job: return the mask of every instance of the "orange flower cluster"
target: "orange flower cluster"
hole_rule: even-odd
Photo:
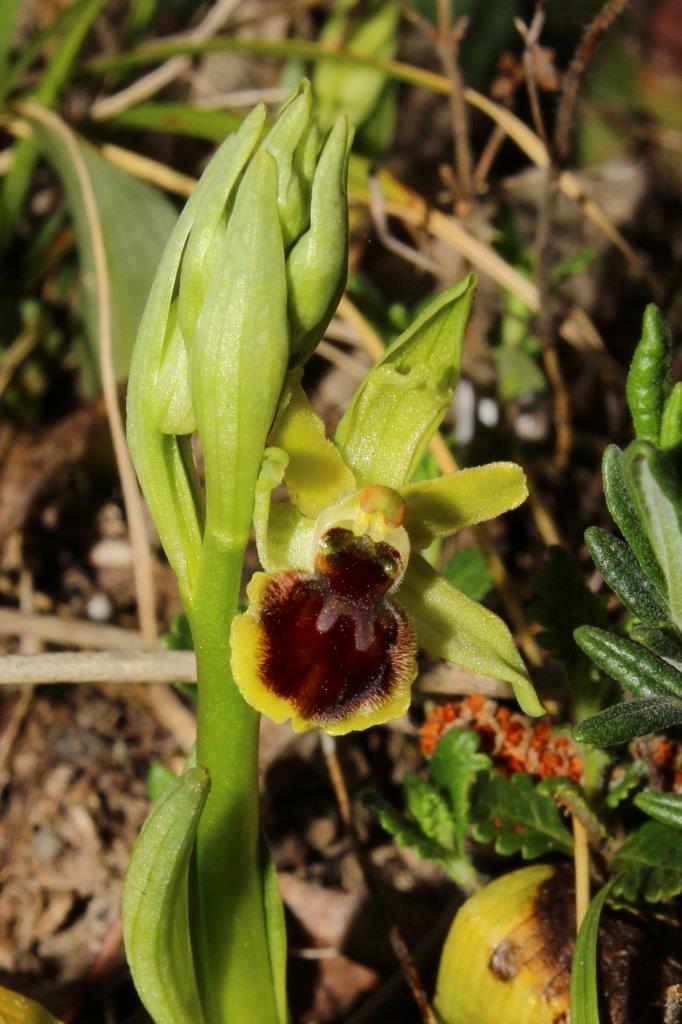
[[[661,736],[656,736],[649,739],[648,754],[651,760],[664,778],[664,787],[675,792],[682,793],[682,745]],[[636,748],[636,754],[646,761],[646,754],[640,748]]]
[[[544,721],[533,725],[531,719],[481,695],[472,695],[460,701],[441,704],[431,703],[426,705],[426,719],[420,730],[420,744],[422,752],[427,757],[431,755],[441,735],[451,727],[471,728],[481,736],[481,747],[493,760],[496,765],[511,773],[522,771],[539,778],[564,777],[579,783],[582,773],[582,762],[572,741]]]

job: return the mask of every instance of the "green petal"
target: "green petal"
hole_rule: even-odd
[[[466,469],[436,479],[418,482],[401,489],[400,493],[406,504],[406,526],[413,548],[420,550],[427,548],[436,538],[452,534],[464,528],[495,517],[521,504],[528,495],[525,476],[521,467],[514,463],[500,462]]]
[[[355,490],[355,480],[352,472],[345,464],[336,446],[326,438],[324,424],[313,410],[300,384],[301,371],[291,373],[282,397],[278,413],[268,439],[269,444],[286,452],[288,460],[284,470],[284,478],[291,501],[306,516],[314,518],[323,510]]]
[[[438,296],[381,358],[360,385],[337,430],[335,438],[347,463],[354,472],[359,485],[378,483],[395,489],[404,485],[410,478],[450,404],[459,373],[464,332],[475,293],[476,279],[472,273]]]
[[[292,504],[271,501],[272,492],[283,480],[287,464],[287,454],[279,448],[267,448],[256,487],[253,521],[260,564],[269,572],[292,568],[308,571],[312,569],[312,555],[315,520],[305,517]]]
[[[446,581],[418,554],[411,558],[406,575],[396,595],[396,602],[405,607],[412,617],[419,645],[433,655],[441,657],[481,674],[486,674],[510,683],[514,690],[518,703],[526,714],[537,716],[545,713],[532,685],[526,668],[515,646],[510,632],[502,620],[489,610],[473,601]]]

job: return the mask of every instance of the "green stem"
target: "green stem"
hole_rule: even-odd
[[[242,700],[231,675],[229,638],[232,619],[237,610],[244,546],[236,543],[229,551],[217,547],[207,530],[190,618],[196,651],[199,688],[198,709],[197,761],[210,772],[211,791],[200,821],[195,851],[193,935],[196,967],[206,1024],[264,1024],[277,1021],[266,926],[259,842],[258,744],[259,716]]]

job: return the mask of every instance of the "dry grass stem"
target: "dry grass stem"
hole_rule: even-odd
[[[110,625],[106,625],[54,615],[27,613],[14,609],[0,608],[0,634],[19,637],[30,636],[60,646],[78,648],[90,648],[104,650],[144,649],[144,638],[141,632]]]
[[[112,117],[155,94],[192,66],[192,57],[177,56],[170,59],[117,93],[104,97],[93,104],[89,115],[96,120]],[[190,32],[174,37],[173,42],[185,41],[200,42],[210,38],[223,26],[238,4],[240,0],[218,0],[209,9],[203,20]]]
[[[197,677],[194,651],[122,651],[118,652],[65,652],[30,655],[8,654],[0,658],[0,686],[36,684],[47,685],[62,683],[109,683],[113,684],[195,682]]]

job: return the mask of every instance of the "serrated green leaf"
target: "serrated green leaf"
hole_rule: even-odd
[[[637,559],[628,545],[600,528],[592,527],[585,532],[585,540],[592,559],[607,584],[629,610],[646,624],[657,627],[667,622],[667,611],[659,600],[655,587],[643,572]]]
[[[636,795],[634,803],[642,810],[657,821],[682,830],[682,793],[661,792],[648,789]]]
[[[450,851],[455,848],[455,831],[451,814],[447,801],[430,783],[415,773],[409,772],[404,776],[403,785],[408,810],[425,836],[434,841],[442,848]]]
[[[196,983],[190,939],[188,901],[188,869],[197,827],[210,787],[209,775],[204,768],[194,766],[174,781],[151,811],[133,848],[123,887],[122,920],[126,954],[138,994],[156,1024],[201,1024],[203,1018]]]
[[[470,788],[477,774],[490,768],[492,762],[487,755],[479,751],[480,741],[479,737],[474,731],[457,728],[451,728],[441,737],[429,762],[429,774],[436,784],[449,795],[451,819],[454,830],[454,847],[461,854],[463,850],[464,841],[469,829],[471,812],[470,803]]]
[[[494,842],[496,852],[505,855],[520,853],[526,859],[534,859],[553,851],[572,855],[573,840],[563,822],[561,814],[551,794],[539,784],[535,787],[527,775],[519,773],[509,777],[494,773],[478,782],[474,795],[473,811],[475,820],[473,835],[482,842]]]
[[[639,787],[646,776],[646,769],[640,761],[634,760],[621,765],[622,773],[613,775],[609,782],[605,800],[606,806],[611,809],[617,808],[622,802],[628,798],[632,790]]]
[[[570,993],[571,999],[571,1024],[600,1024],[598,987],[597,980],[597,948],[600,916],[604,905],[611,889],[612,883],[608,883],[591,902],[580,928],[576,943],[572,964]]]
[[[643,645],[682,674],[682,646],[666,633],[650,627],[636,625],[632,631],[632,635],[636,641]]]
[[[640,518],[664,577],[671,619],[678,631],[682,632],[682,489],[670,457],[658,451],[646,441],[635,441],[625,450],[623,466],[624,473]]]
[[[664,404],[671,387],[670,375],[672,350],[669,330],[662,314],[655,305],[651,304],[646,307],[643,321],[641,338],[634,353],[627,380],[626,395],[637,437],[648,441],[655,445],[659,443]]]
[[[370,792],[362,794],[362,802],[375,813],[382,827],[395,838],[399,845],[415,851],[422,859],[431,860],[442,865],[447,859],[447,852],[434,841],[423,834],[419,828],[408,819],[405,815],[398,812],[379,796]]]
[[[602,477],[605,496],[609,511],[614,521],[637,558],[645,574],[654,585],[660,597],[667,600],[667,592],[664,577],[637,511],[625,478],[623,463],[623,452],[615,445],[611,445],[605,450],[602,461]]]
[[[617,745],[631,740],[636,737],[659,731],[682,723],[682,700],[672,697],[647,697],[618,704],[606,709],[599,714],[583,720],[573,731],[574,737],[580,742],[584,742],[603,747]]]
[[[576,642],[601,669],[637,697],[671,696],[682,698],[682,674],[669,664],[633,640],[617,636],[599,628],[584,626],[575,631]]]
[[[612,867],[614,877],[613,894],[632,902],[656,902],[676,895],[682,891],[682,845],[678,829],[656,821],[649,821],[631,834],[615,855]]]
[[[472,545],[468,547],[456,550],[449,559],[443,571],[446,579],[473,600],[482,601],[487,597],[494,587],[494,583],[491,572],[486,559],[479,545]]]
[[[546,562],[533,580],[538,598],[531,606],[530,612],[544,629],[538,636],[539,641],[564,667],[570,680],[575,683],[585,678],[595,677],[596,673],[574,639],[574,632],[577,626],[606,624],[602,602],[586,586],[580,568],[568,551],[557,545],[549,546]]]

